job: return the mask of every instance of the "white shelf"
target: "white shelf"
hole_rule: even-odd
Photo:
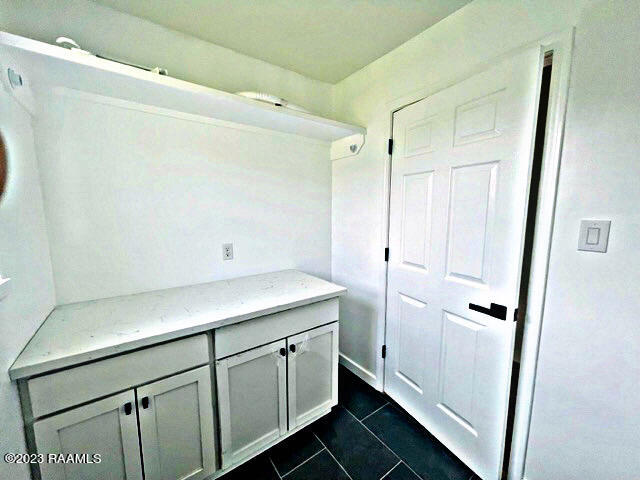
[[[207,117],[328,141],[333,141],[356,134],[367,133],[364,128],[305,113],[274,106],[218,90],[166,76],[160,75],[41,42],[6,33],[0,31],[0,60],[3,82],[23,105],[33,113],[37,113],[38,96],[58,87],[66,88]],[[23,86],[15,88],[9,87],[8,74],[9,67],[22,77]]]

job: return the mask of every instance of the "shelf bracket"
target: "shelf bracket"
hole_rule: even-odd
[[[365,140],[365,134],[356,134],[334,141],[331,145],[330,156],[332,161],[357,155],[363,147]]]

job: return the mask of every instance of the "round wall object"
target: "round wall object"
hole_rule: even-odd
[[[7,179],[7,172],[8,168],[7,165],[6,152],[3,139],[0,134],[0,201],[2,197],[5,190]]]

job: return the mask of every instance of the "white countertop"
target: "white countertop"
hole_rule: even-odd
[[[11,380],[23,378],[74,365],[193,334],[342,295],[347,292],[345,288],[293,269],[277,272],[194,285],[58,306],[49,315],[10,368],[9,373]]]

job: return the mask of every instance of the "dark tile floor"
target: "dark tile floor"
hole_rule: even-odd
[[[466,480],[477,479],[469,469],[442,445],[426,430],[383,394],[379,393],[342,366],[339,372],[339,404],[331,413],[236,469],[223,476],[223,480],[395,480]]]

